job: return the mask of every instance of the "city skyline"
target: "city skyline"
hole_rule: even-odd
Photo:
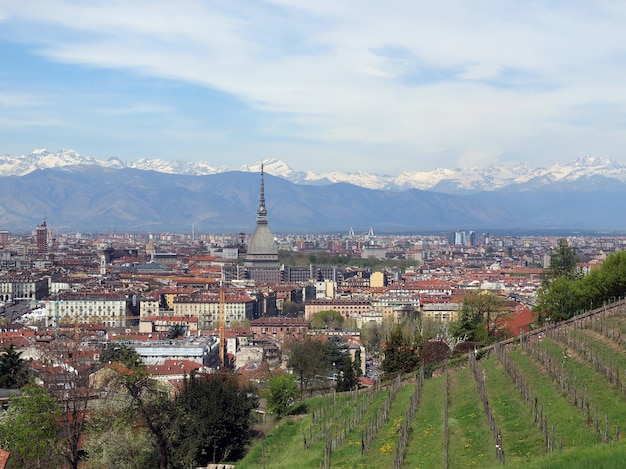
[[[291,166],[316,172],[358,170],[395,175],[402,171],[524,162],[533,165],[568,162],[588,153],[626,163],[623,152],[625,95],[621,90],[626,68],[620,58],[624,54],[626,9],[617,3],[586,3],[450,2],[434,5],[413,2],[341,4],[321,2],[240,2],[232,5],[213,2],[91,2],[85,5],[63,0],[50,2],[6,2],[0,6],[0,53],[4,66],[0,74],[0,138],[4,142],[0,154],[20,155],[38,148],[73,148],[83,154],[102,159],[116,157],[129,162],[143,157],[190,161],[201,160],[216,165],[240,166],[268,158],[279,158]]]

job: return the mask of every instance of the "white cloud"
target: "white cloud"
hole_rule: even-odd
[[[4,94],[0,94],[0,108],[15,108],[30,107],[35,106],[40,103],[40,99],[30,95],[10,94],[2,93]]]
[[[165,77],[210,87],[236,96],[253,108],[281,115],[265,129],[278,135],[329,143],[398,144],[419,154],[433,154],[491,161],[526,139],[568,138],[581,130],[571,125],[572,112],[578,112],[590,103],[610,101],[626,109],[626,95],[621,88],[626,76],[623,57],[626,50],[625,9],[612,2],[502,2],[328,1],[208,2],[194,1],[91,1],[33,0],[4,4],[4,24],[16,23],[17,38],[33,45],[39,53],[55,61],[108,68],[129,69],[150,76]]]

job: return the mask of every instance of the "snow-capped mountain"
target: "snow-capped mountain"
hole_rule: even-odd
[[[72,150],[60,150],[55,153],[51,153],[44,149],[38,149],[29,154],[18,156],[0,155],[0,176],[8,176],[13,175],[22,176],[39,169],[55,168],[60,167],[80,165],[91,165],[95,164],[116,167],[123,167],[123,163],[118,160],[111,160],[111,162],[103,162],[87,156],[83,156]]]
[[[526,187],[535,189],[583,180],[588,181],[598,177],[611,179],[621,183],[626,182],[626,166],[611,160],[593,156],[580,157],[571,164],[533,168],[526,164],[519,164],[514,166],[494,165],[485,168],[471,167],[451,169],[438,168],[431,171],[408,171],[395,176],[389,176],[360,172],[349,173],[333,172],[319,174],[308,171],[295,170],[279,159],[270,159],[237,168],[214,166],[204,161],[168,161],[144,158],[131,162],[124,162],[116,158],[103,160],[81,155],[73,150],[60,150],[54,153],[44,150],[35,150],[29,154],[18,156],[0,156],[0,176],[23,176],[39,169],[92,165],[115,169],[131,168],[169,174],[192,175],[208,175],[232,171],[259,172],[262,164],[266,173],[280,177],[296,184],[317,185],[343,182],[370,189],[394,191],[412,189],[428,190],[447,193],[490,192],[508,188],[522,190]]]
[[[254,225],[258,199],[258,172],[262,163],[267,174],[265,182],[272,225],[279,232],[335,232],[353,227],[371,227],[388,232],[447,231],[461,227],[486,230],[513,230],[527,232],[535,230],[626,230],[626,167],[609,160],[595,157],[581,158],[568,165],[555,165],[545,168],[532,168],[528,165],[433,170],[426,172],[406,172],[397,176],[380,176],[372,174],[331,172],[323,174],[294,170],[280,160],[271,159],[234,169],[213,166],[204,162],[169,162],[147,159],[127,164],[117,159],[101,160],[65,150],[54,153],[38,150],[20,157],[0,156],[0,216],[3,229],[31,231],[45,216],[60,230],[106,231],[113,228],[136,231],[170,231],[192,226],[207,232],[242,232]]]

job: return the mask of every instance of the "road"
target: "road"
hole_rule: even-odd
[[[4,313],[2,313],[2,318],[8,319],[9,323],[13,323],[20,317],[27,312],[31,310],[30,303],[29,301],[20,301],[15,304],[7,303],[4,308]]]

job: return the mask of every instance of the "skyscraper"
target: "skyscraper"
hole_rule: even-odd
[[[264,173],[262,164],[261,169],[260,200],[257,212],[257,218],[256,227],[249,243],[247,250],[244,266],[247,272],[247,277],[253,280],[264,282],[278,282],[280,279],[280,267],[278,259],[278,251],[276,243],[272,234],[268,226],[267,211],[265,206],[264,185]]]
[[[47,223],[45,219],[42,224],[37,226],[36,235],[36,239],[37,249],[38,253],[48,253],[48,234]]]

